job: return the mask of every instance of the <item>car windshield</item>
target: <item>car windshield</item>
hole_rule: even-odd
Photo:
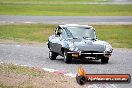
[[[66,29],[66,33],[68,38],[79,38],[92,39],[96,39],[95,33],[94,30],[86,27],[67,27]]]

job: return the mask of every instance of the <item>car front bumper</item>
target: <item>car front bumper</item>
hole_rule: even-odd
[[[101,53],[99,52],[100,53],[87,52],[83,52],[79,51],[81,52],[73,51],[68,51],[67,54],[70,54],[73,58],[77,59],[78,58],[83,59],[81,58],[88,59],[97,60],[103,56],[106,57],[110,57],[112,54],[112,52],[105,52],[105,51]]]

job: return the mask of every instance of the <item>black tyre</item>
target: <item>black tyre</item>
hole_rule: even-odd
[[[65,63],[69,64],[70,63],[72,62],[72,56],[71,55],[66,53],[65,51],[64,53],[64,59]]]
[[[55,60],[58,55],[57,53],[50,51],[49,52],[49,57],[51,60]]]
[[[83,76],[76,76],[76,80],[78,84],[83,85],[86,83],[86,78]]]
[[[109,58],[107,57],[103,57],[101,60],[102,65],[103,64],[108,63]]]

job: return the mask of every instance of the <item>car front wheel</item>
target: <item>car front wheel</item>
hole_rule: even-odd
[[[58,55],[57,53],[50,51],[49,52],[49,57],[51,60],[55,60]]]
[[[65,63],[69,64],[69,62],[70,64],[72,60],[72,56],[71,55],[66,53],[65,51],[64,54],[64,59]]]
[[[103,63],[101,64],[108,63],[109,57],[104,57],[101,59],[101,63]]]

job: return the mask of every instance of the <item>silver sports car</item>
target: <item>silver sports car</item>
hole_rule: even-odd
[[[66,63],[71,63],[73,59],[78,59],[85,60],[83,59],[92,60],[97,60],[101,59],[101,63],[108,63],[109,58],[111,55],[113,51],[112,47],[108,42],[102,41],[98,39],[97,38],[95,30],[92,26],[85,25],[71,24],[66,24],[64,25],[58,25],[58,26],[55,31],[55,34],[50,36],[48,39],[49,57],[51,60],[55,60],[58,55],[60,55],[64,57],[65,64]]]

